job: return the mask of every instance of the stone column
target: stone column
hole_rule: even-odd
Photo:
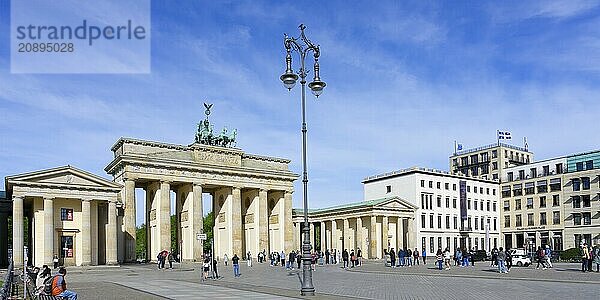
[[[311,251],[313,251],[314,250],[316,245],[315,244],[315,236],[316,238],[315,230],[315,226],[313,222],[309,222],[310,226],[310,235]]]
[[[343,227],[342,231],[343,239],[343,248],[348,249],[349,253],[352,245],[350,243],[349,224],[349,220],[346,218],[344,218],[343,221]]]
[[[259,189],[258,208],[258,213],[257,215],[259,227],[259,236],[258,234],[259,242],[259,251],[266,250],[267,253],[270,253],[269,244],[268,214],[267,197],[267,189]]]
[[[334,218],[331,222],[331,249],[335,249],[338,251],[342,251],[338,248],[338,244],[339,238],[337,234],[337,224],[335,219]]]
[[[293,249],[292,243],[293,239],[293,234],[292,229],[293,231],[292,218],[292,191],[284,191],[284,209],[285,215],[283,218],[284,221],[283,226],[285,228],[281,228],[281,222],[280,225],[280,230],[284,230],[284,242],[283,240],[284,248],[286,253],[290,253]]]
[[[198,183],[194,183],[192,193],[192,201],[191,210],[192,214],[190,217],[189,213],[187,218],[192,217],[192,241],[191,241],[193,249],[193,261],[202,261],[203,247],[203,240],[196,240],[196,233],[203,233],[203,213],[202,190],[202,185]]]
[[[384,249],[389,250],[388,238],[389,232],[389,223],[388,216],[383,216],[382,229],[382,244],[383,249],[379,249],[381,252]]]
[[[135,181],[130,179],[125,179],[125,188],[124,192],[125,196],[124,224],[125,230],[124,234],[125,246],[125,262],[136,262],[136,212],[135,189]]]
[[[324,252],[327,248],[327,246],[326,240],[327,242],[326,235],[326,224],[323,220],[321,223],[320,221],[320,250]]]
[[[171,208],[170,207],[171,203],[170,194],[170,182],[162,181],[160,184],[160,199],[159,203],[158,210],[160,210],[159,227],[159,244],[161,248],[160,250],[164,250],[171,251],[172,247],[171,242],[171,233],[170,212]]]
[[[359,248],[362,249],[363,247],[363,235],[362,220],[362,216],[361,218],[360,216],[356,218],[356,244],[355,248]]]
[[[49,266],[53,264],[54,246],[54,217],[53,198],[43,198],[44,210],[44,264]]]
[[[156,247],[152,241],[156,238],[152,235],[151,224],[151,218],[152,204],[155,198],[156,189],[154,188],[154,184],[147,184],[145,188],[146,206],[145,205],[146,237],[146,259],[150,261],[150,260],[155,261],[158,253],[155,253],[155,249],[152,247]],[[156,218],[157,214],[156,210],[154,217]]]
[[[415,218],[411,217],[409,219],[408,217],[407,232],[407,247],[410,248],[414,248],[416,245],[416,234],[414,226],[414,219]]]
[[[24,246],[23,208],[23,198],[21,197],[13,196],[13,217],[12,221],[13,223],[12,227],[13,235],[13,259],[15,268],[19,268],[23,266],[24,258],[24,254],[23,250]]]
[[[244,255],[242,247],[242,242],[243,236],[242,232],[241,209],[241,191],[240,187],[232,187],[232,210],[231,214],[232,216],[230,226],[232,226],[232,251],[240,257]]]
[[[372,215],[370,218],[370,224],[369,245],[369,258],[374,259],[378,258],[377,243],[379,239],[377,236],[376,231],[376,227],[377,223],[376,220],[376,216]]]
[[[81,234],[82,240],[81,244],[82,246],[81,250],[82,254],[82,265],[85,266],[91,265],[91,253],[92,249],[91,244],[91,216],[90,209],[91,201],[88,199],[82,199],[81,202],[82,219],[81,217],[82,227]]]
[[[108,221],[106,227],[106,265],[117,265],[117,215],[116,202],[108,202]]]
[[[300,224],[296,222],[293,224],[294,236],[294,242],[293,251],[298,250],[301,248],[300,243]],[[261,249],[260,251],[262,251]]]
[[[405,247],[404,242],[404,228],[403,219],[402,217],[398,217],[397,220],[397,234],[396,232],[397,238],[396,237],[397,243],[397,251],[398,249],[402,249]]]

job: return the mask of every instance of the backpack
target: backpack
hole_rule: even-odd
[[[51,276],[45,279],[43,283],[43,290],[44,294],[51,295],[52,293],[53,285],[55,277],[59,276],[61,275],[53,275],[55,276]]]

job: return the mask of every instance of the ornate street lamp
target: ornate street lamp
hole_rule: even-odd
[[[312,281],[311,256],[310,229],[308,221],[308,192],[307,187],[308,183],[306,151],[307,133],[305,101],[306,77],[308,73],[305,67],[305,59],[307,54],[312,51],[314,59],[314,79],[308,85],[314,95],[318,98],[322,93],[326,83],[320,80],[319,73],[319,65],[318,61],[320,54],[319,45],[314,45],[305,35],[304,30],[306,26],[300,23],[299,28],[301,33],[299,38],[289,37],[286,33],[284,36],[284,45],[287,52],[286,59],[286,71],[280,78],[287,89],[291,90],[300,76],[301,90],[302,124],[302,152],[303,174],[303,195],[304,217],[304,225],[302,229],[303,237],[302,247],[303,275],[301,291],[301,295],[306,296],[311,296],[315,294],[315,289]],[[296,75],[292,68],[292,51],[298,52],[300,59],[300,69]]]

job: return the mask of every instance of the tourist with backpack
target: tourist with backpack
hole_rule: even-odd
[[[172,269],[172,266],[174,261],[174,257],[173,252],[169,252],[167,257],[169,264],[169,268]]]
[[[58,272],[58,274],[47,280],[50,282],[49,288],[50,292],[48,294],[61,297],[67,300],[77,300],[77,295],[74,291],[67,290],[67,285],[65,279],[67,272],[65,268],[61,267]],[[44,291],[48,293],[48,289],[46,288],[47,284],[45,283]]]
[[[239,262],[239,258],[236,253],[234,255],[231,260],[232,260],[233,269],[234,273],[234,277],[238,277],[242,274],[240,274]]]
[[[545,250],[540,247],[539,246],[536,252],[536,256],[537,264],[536,269],[539,269],[541,263],[542,266],[542,269],[545,270],[547,269],[545,262]]]

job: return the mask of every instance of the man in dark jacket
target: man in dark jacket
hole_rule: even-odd
[[[346,270],[348,267],[348,263],[349,255],[347,249],[344,249],[342,253],[343,266]]]

